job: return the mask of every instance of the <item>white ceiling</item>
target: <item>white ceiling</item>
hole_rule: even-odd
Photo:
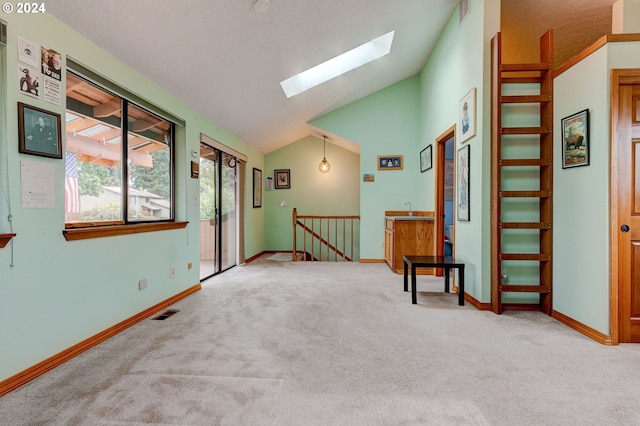
[[[312,134],[318,136],[320,131],[306,124],[309,120],[368,95],[419,72],[459,0],[271,0],[268,11],[259,14],[253,8],[254,0],[65,0],[47,2],[47,12],[153,81],[262,153],[267,153]],[[279,84],[280,81],[386,33],[395,29],[395,38],[389,55],[287,100]],[[345,143],[347,149],[358,150],[355,144]]]

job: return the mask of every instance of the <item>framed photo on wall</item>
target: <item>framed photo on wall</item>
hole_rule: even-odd
[[[459,221],[470,221],[470,145],[465,145],[457,151],[457,185],[456,200],[457,212],[456,216]]]
[[[253,167],[253,207],[258,208],[262,207],[262,170]]]
[[[403,170],[403,155],[384,155],[377,157],[377,166],[378,170]]]
[[[562,119],[561,123],[562,127],[562,168],[568,168],[589,165],[589,110],[585,109]]]
[[[476,134],[476,88],[474,87],[462,98],[459,104],[459,115],[458,130],[461,136],[459,140],[463,143],[465,142]]]
[[[62,159],[61,138],[61,115],[21,103],[18,103],[18,121],[19,143],[19,152],[34,155]]]
[[[291,185],[290,180],[290,169],[279,169],[274,171],[275,185],[275,189],[290,189]]]
[[[431,144],[428,146],[420,152],[420,172],[424,172],[432,168],[432,146]]]

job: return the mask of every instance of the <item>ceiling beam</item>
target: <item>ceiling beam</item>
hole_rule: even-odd
[[[122,108],[121,101],[117,99],[111,99],[105,103],[98,105],[93,108],[93,116],[102,118],[111,116],[117,114],[115,113],[120,113]]]

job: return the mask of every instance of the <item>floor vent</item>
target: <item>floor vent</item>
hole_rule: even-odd
[[[175,310],[171,309],[173,310],[168,310],[163,313],[160,315],[152,319],[157,320],[164,320],[179,312],[179,310]]]

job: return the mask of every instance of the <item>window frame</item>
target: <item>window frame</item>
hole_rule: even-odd
[[[177,123],[166,117],[173,117],[163,111],[148,107],[146,101],[143,105],[120,94],[118,92],[131,93],[125,90],[112,90],[111,85],[106,86],[94,80],[67,66],[66,74],[71,73],[75,77],[119,99],[121,103],[121,118],[120,123],[122,156],[121,160],[120,205],[121,219],[117,220],[76,222],[65,222],[65,228],[62,232],[67,241],[75,240],[164,230],[185,228],[188,222],[180,222],[176,221],[176,152],[176,126],[183,123]],[[129,201],[131,197],[129,185],[129,171],[130,173],[128,150],[129,127],[128,122],[130,105],[142,111],[166,121],[169,125],[168,135],[170,139],[168,144],[169,154],[169,190],[170,198],[169,218],[154,220],[129,220]],[[69,109],[65,99],[65,114]],[[65,156],[66,152],[66,137],[65,139]]]

